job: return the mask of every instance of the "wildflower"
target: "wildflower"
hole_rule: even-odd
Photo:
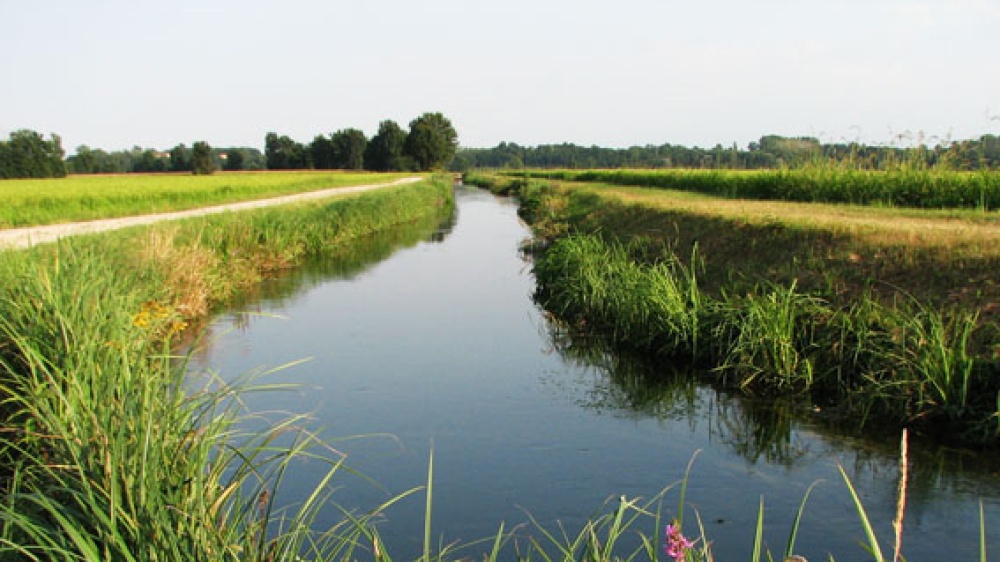
[[[672,523],[667,525],[665,532],[666,537],[665,552],[667,555],[675,560],[684,560],[686,551],[694,546],[695,542],[690,540],[682,535],[680,526]]]

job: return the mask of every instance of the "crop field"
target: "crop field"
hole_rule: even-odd
[[[910,169],[887,171],[865,171],[840,168],[834,165],[818,165],[802,169],[737,171],[733,170],[564,170],[529,171],[524,173],[534,177],[568,181],[596,182],[697,192],[731,198],[838,203],[931,209],[954,208],[969,208],[987,211],[1000,209],[1000,174],[994,171],[968,172]]]
[[[414,174],[325,171],[283,171],[279,172],[218,172],[212,175],[160,174],[78,175],[65,178],[10,180],[0,181],[0,229],[192,209],[197,207],[284,195],[321,189],[389,181]]]

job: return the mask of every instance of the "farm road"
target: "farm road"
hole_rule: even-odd
[[[386,187],[414,183],[424,178],[410,177],[386,183],[341,187],[320,190],[291,195],[205,207],[191,210],[79,222],[0,230],[0,250],[26,248],[34,245],[56,241],[61,238],[81,234],[93,233],[164,221],[228,212],[240,211],[317,199],[328,198],[333,196],[366,191]]]

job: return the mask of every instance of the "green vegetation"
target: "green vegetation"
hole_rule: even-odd
[[[393,120],[384,120],[379,125],[378,131],[368,144],[364,156],[364,160],[368,169],[376,171],[405,170],[411,167],[404,155],[404,149],[407,133]]]
[[[404,143],[404,152],[414,160],[420,170],[443,169],[452,159],[456,152],[458,144],[458,136],[450,121],[440,113],[426,113],[410,122],[410,130]]]
[[[712,380],[754,392],[804,394],[828,412],[862,421],[887,420],[983,445],[1000,442],[1000,331],[995,321],[1000,293],[986,282],[1000,266],[998,227],[980,213],[899,216],[885,210],[766,202],[733,201],[680,192],[576,184],[552,185],[521,177],[493,178],[491,186],[498,191],[520,190],[523,214],[537,232],[539,299],[547,308],[577,327],[606,335],[619,346],[656,356],[686,359],[707,367]],[[894,229],[918,219],[917,229],[936,228],[930,237],[899,236]],[[941,230],[953,221],[957,234]],[[942,291],[958,275],[962,283]],[[471,183],[492,180],[469,175]]]
[[[923,170],[905,170],[890,172],[862,171],[825,166],[818,166],[794,170],[728,171],[724,170],[619,170],[545,171],[527,172],[533,177],[542,177],[556,180],[604,183],[697,192],[729,198],[893,206],[931,209],[952,208],[973,208],[986,211],[1000,209],[1000,172],[961,173]]]
[[[130,149],[110,152],[98,148],[93,149],[85,145],[77,146],[74,154],[66,158],[66,168],[70,174],[162,173],[167,172],[193,172],[192,157],[192,148],[179,143],[168,151],[163,151],[150,148],[134,147]],[[263,153],[259,149],[246,147],[211,148],[211,156],[216,169],[224,169],[228,171],[244,170],[248,171],[263,170],[265,166]]]
[[[387,171],[426,171],[443,169],[453,158],[457,149],[458,139],[457,133],[449,120],[440,113],[425,113],[410,122],[408,133],[392,120],[381,121],[377,135],[369,141],[361,130],[351,128],[338,131],[329,136],[317,135],[309,145],[300,144],[287,136],[269,132],[265,139],[265,152],[268,169],[341,169]]]
[[[761,286],[748,294],[726,294],[719,300],[700,292],[695,273],[672,255],[658,255],[655,263],[642,263],[650,248],[640,243],[630,246],[606,242],[593,235],[573,235],[558,239],[537,259],[535,271],[540,287],[538,298],[552,312],[567,321],[606,335],[617,344],[656,356],[693,361],[708,368],[708,377],[724,384],[758,392],[785,393],[808,392],[814,403],[836,406],[845,417],[882,419],[979,443],[995,443],[1000,436],[1000,411],[996,400],[1000,394],[1000,371],[993,356],[974,353],[972,345],[978,319],[975,315],[934,311],[905,301],[890,309],[869,300],[841,309],[820,298],[798,292],[794,287]]]
[[[51,140],[46,141],[41,134],[28,130],[20,130],[10,133],[8,141],[0,141],[0,180],[14,178],[37,178],[64,177],[66,173],[66,168],[63,162],[64,152],[61,145],[61,138],[57,135],[51,135]]]
[[[248,433],[241,427],[240,393],[271,388],[249,379],[233,385],[213,379],[200,389],[184,386],[184,358],[171,355],[170,343],[180,337],[186,323],[203,315],[215,305],[248,289],[264,276],[315,255],[337,254],[347,242],[392,225],[448,213],[451,203],[450,180],[440,179],[416,185],[282,208],[216,216],[68,240],[0,256],[0,410],[6,431],[0,436],[3,502],[0,507],[0,558],[22,560],[389,560],[373,519],[414,489],[366,513],[345,513],[342,522],[329,529],[311,528],[319,509],[336,508],[329,495],[334,478],[348,467],[295,416],[262,433]],[[685,517],[687,474],[650,500],[623,498],[604,507],[578,530],[547,529],[533,519],[527,528],[510,532],[502,526],[488,542],[434,547],[431,530],[433,463],[428,473],[423,560],[449,560],[472,553],[472,558],[535,560],[712,560],[711,543],[696,512]],[[703,316],[716,313],[714,303],[697,292],[697,277],[676,260],[662,266],[675,273],[675,293],[664,305],[679,312],[678,331],[696,336],[668,340],[674,349],[711,347],[699,334]],[[281,485],[288,464],[303,457],[330,467],[308,498],[296,508],[279,509]],[[764,504],[758,515],[754,560],[772,556],[763,546]],[[883,559],[860,502],[857,509],[876,561]],[[551,201],[529,196],[527,209],[544,219]],[[664,517],[662,507],[669,494],[678,493],[677,508]],[[782,554],[794,554],[798,516]]]
[[[213,379],[203,388],[187,388],[184,359],[170,355],[170,345],[191,321],[276,270],[300,263],[308,256],[338,253],[345,242],[397,224],[451,212],[451,180],[443,179],[326,201],[236,214],[221,215],[68,240],[27,250],[0,253],[0,412],[5,430],[0,438],[3,500],[0,511],[0,558],[31,560],[236,560],[355,559],[354,549],[373,545],[372,514],[345,515],[342,525],[317,533],[309,527],[319,507],[329,508],[329,480],[344,466],[342,457],[320,454],[323,444],[295,417],[261,434],[241,430],[238,394],[249,389],[267,389],[248,380],[232,386]],[[329,471],[308,500],[293,512],[278,510],[274,498],[290,459],[305,456],[329,464]]]
[[[213,173],[217,168],[213,156],[211,147],[205,141],[199,141],[194,143],[192,149],[191,160],[192,170],[195,175],[207,175]]]
[[[275,173],[228,173],[209,176],[177,175],[165,176],[159,175],[76,176],[65,179],[41,180],[13,180],[0,183],[0,228],[17,227],[190,209],[204,206],[276,196],[334,187],[386,182],[401,178],[403,174],[372,174],[300,171]]]
[[[458,146],[458,135],[450,121],[440,112],[427,112],[410,121],[410,131],[404,131],[392,120],[381,121],[377,135],[369,141],[362,130],[354,128],[341,129],[328,136],[318,134],[308,146],[295,141],[288,136],[270,132],[265,135],[265,151],[246,147],[212,148],[201,140],[189,149],[182,143],[167,151],[136,146],[129,150],[108,152],[83,145],[77,147],[75,154],[63,160],[65,155],[58,134],[48,141],[32,130],[22,130],[11,133],[9,141],[0,141],[0,179],[64,177],[68,171],[75,174],[191,172],[205,175],[219,168],[229,171],[332,169],[385,171],[426,171],[443,169],[453,160]]]
[[[892,142],[906,146],[883,145],[867,145],[856,142],[842,143],[822,143],[816,138],[766,135],[742,148],[734,144],[727,146],[717,144],[709,149],[671,144],[636,146],[621,149],[595,146],[581,146],[570,143],[529,147],[503,141],[493,148],[464,148],[458,152],[455,163],[457,170],[538,168],[601,169],[630,168],[654,169],[665,168],[736,169],[796,168],[820,163],[857,170],[933,169],[970,171],[1000,168],[1000,136],[987,134],[977,139],[951,141],[901,135]]]

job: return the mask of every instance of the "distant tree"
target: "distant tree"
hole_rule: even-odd
[[[244,170],[246,158],[246,154],[243,149],[233,148],[225,151],[226,158],[224,159],[225,163],[224,168],[228,171]]]
[[[385,120],[380,123],[378,131],[368,144],[364,157],[365,169],[377,171],[393,171],[406,169],[402,160],[407,134],[394,120]]]
[[[331,139],[323,135],[317,135],[310,145],[310,152],[314,168],[319,169],[332,169],[336,167],[334,146]]]
[[[279,136],[275,133],[268,133],[265,138],[265,151],[266,165],[268,169],[304,169],[312,167],[309,150],[303,145],[284,135]]]
[[[10,133],[8,141],[0,141],[0,179],[9,178],[29,178],[62,177],[66,176],[66,166],[63,159],[65,155],[61,145],[61,138],[55,134],[50,134],[51,140],[46,141],[43,136],[34,131],[24,129]]]
[[[168,169],[167,159],[162,157],[160,153],[153,149],[147,149],[138,153],[138,157],[133,160],[133,171],[141,173],[162,172]]]
[[[457,133],[449,120],[440,113],[426,113],[411,121],[409,131],[404,146],[405,154],[413,158],[420,170],[440,169],[446,166],[455,155],[458,145],[458,138]]]
[[[195,175],[205,175],[212,174],[216,169],[216,165],[212,149],[210,145],[203,141],[198,141],[193,144],[191,158],[192,170]]]
[[[265,135],[265,151],[266,165],[268,169],[288,169],[288,155],[287,151],[283,145],[282,140],[276,133],[270,132]]]
[[[184,144],[178,144],[169,151],[169,169],[176,172],[183,171],[192,171],[190,152]]]
[[[240,150],[243,154],[244,158],[243,167],[244,170],[262,170],[266,169],[266,160],[263,152],[258,149],[250,147],[241,147]]]
[[[449,170],[460,172],[466,172],[472,168],[472,160],[469,154],[458,152],[449,165]]]
[[[364,161],[364,156],[368,142],[364,133],[357,129],[350,128],[337,131],[331,137],[331,142],[333,149],[334,163],[333,167],[338,169],[359,170],[363,169]]]
[[[800,165],[809,161],[821,153],[821,145],[817,139],[809,137],[798,137],[794,138],[775,135],[762,136],[759,142],[760,150],[770,154],[781,164],[789,166]]]
[[[66,163],[69,172],[77,174],[87,174],[97,172],[98,164],[97,151],[93,151],[87,145],[81,145],[77,147],[74,155],[67,158]]]

